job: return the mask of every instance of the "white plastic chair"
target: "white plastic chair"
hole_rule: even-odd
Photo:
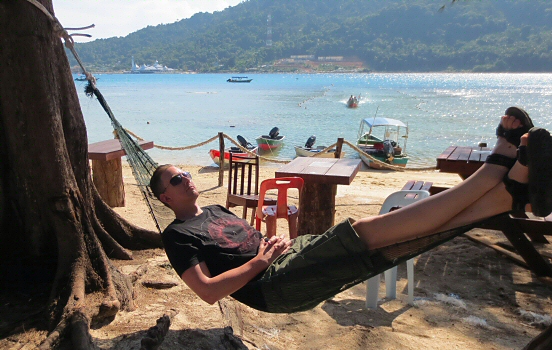
[[[402,208],[419,200],[430,196],[429,191],[417,190],[404,190],[393,193],[386,198],[380,210],[379,214],[383,214],[388,212],[395,208]],[[366,283],[367,287],[366,298],[366,307],[374,309],[377,308],[379,287],[380,283],[380,274],[379,274],[369,279]],[[397,267],[396,266],[384,272],[386,289],[386,299],[396,299],[396,293]],[[408,303],[413,304],[414,282],[414,270],[413,259],[409,259],[406,263],[407,264],[408,292]]]

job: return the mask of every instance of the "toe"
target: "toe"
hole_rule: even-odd
[[[525,146],[527,146],[528,142],[529,134],[527,133],[522,136],[521,135],[520,141],[520,145]]]
[[[523,125],[520,120],[512,116],[504,115],[501,120],[502,127],[506,130],[511,130],[516,129],[522,126]]]

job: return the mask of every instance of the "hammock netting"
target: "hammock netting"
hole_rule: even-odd
[[[115,117],[100,91],[94,85],[89,82],[86,86],[85,90],[86,96],[90,96],[95,95],[99,102],[108,115],[116,134],[116,137],[120,140],[122,147],[126,153],[127,159],[138,186],[143,197],[149,208],[157,229],[161,232],[174,220],[174,213],[154,196],[149,185],[150,179],[158,165],[140,146],[123,127]]]

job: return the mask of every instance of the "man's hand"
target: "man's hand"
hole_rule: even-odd
[[[293,242],[289,238],[285,238],[282,234],[282,236],[274,236],[269,239],[262,239],[259,247],[259,251],[255,259],[265,262],[267,266],[271,264],[276,258],[287,251]]]
[[[222,273],[216,276],[212,277],[206,263],[202,262],[186,270],[181,276],[185,283],[203,300],[211,304],[233,293],[244,286],[248,282],[264,270],[279,256],[288,250],[292,242],[288,239],[281,236],[277,237],[275,236],[267,240],[261,239],[258,255],[246,263],[238,267]]]

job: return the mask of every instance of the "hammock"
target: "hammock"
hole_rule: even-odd
[[[153,218],[157,228],[161,233],[174,219],[174,213],[154,196],[149,185],[150,179],[158,165],[140,146],[123,127],[116,118],[101,93],[94,84],[89,81],[85,89],[86,95],[90,97],[95,96],[109,117],[117,137],[126,153],[127,159],[138,186]]]

